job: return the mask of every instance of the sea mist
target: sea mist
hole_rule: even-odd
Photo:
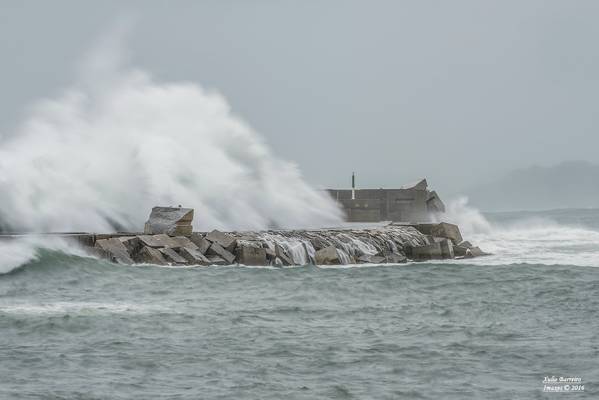
[[[195,209],[194,228],[199,229],[262,229],[272,227],[311,227],[335,224],[341,220],[341,213],[334,202],[324,193],[313,188],[304,181],[296,165],[276,157],[258,134],[232,112],[227,100],[219,93],[206,90],[196,83],[158,82],[143,70],[122,66],[116,46],[106,42],[88,59],[80,79],[56,98],[39,101],[17,131],[0,138],[0,220],[5,230],[50,231],[84,231],[141,230],[153,205],[181,205]]]

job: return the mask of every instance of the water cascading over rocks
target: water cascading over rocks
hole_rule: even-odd
[[[155,207],[146,225],[146,234],[135,234],[93,235],[93,240],[87,238],[83,241],[89,246],[93,244],[95,253],[114,262],[126,264],[139,263],[182,265],[229,265],[233,264],[275,266],[300,265],[340,265],[366,263],[378,264],[387,263],[402,263],[408,260],[450,259],[458,257],[472,257],[486,254],[478,248],[463,240],[458,227],[447,223],[407,224],[390,224],[373,228],[346,228],[311,230],[274,230],[255,232],[192,232],[179,227],[191,225],[194,209]]]

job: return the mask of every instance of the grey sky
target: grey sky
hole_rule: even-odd
[[[425,175],[442,193],[514,168],[535,164],[545,165],[575,159],[597,162],[599,112],[599,1],[542,1],[301,1],[163,1],[159,2],[89,1],[0,1],[0,56],[3,64],[0,76],[0,130],[11,130],[21,117],[23,108],[38,97],[51,96],[75,78],[77,63],[97,38],[123,14],[135,15],[137,22],[127,43],[132,63],[152,72],[158,79],[193,81],[224,93],[234,110],[262,134],[278,156],[297,162],[311,184],[326,186],[347,186],[352,169],[358,172],[358,182],[362,187],[395,186]]]

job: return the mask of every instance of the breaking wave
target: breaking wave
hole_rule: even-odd
[[[85,251],[72,243],[58,237],[38,236],[27,236],[19,238],[0,240],[0,275],[9,273],[18,268],[38,261],[48,261],[51,254],[58,255],[59,262],[64,261],[64,257],[76,256],[77,257],[90,257]]]
[[[123,66],[119,58],[120,39],[117,35],[108,39],[91,55],[83,70],[82,78],[56,98],[39,101],[17,131],[0,138],[0,228],[34,231],[111,231],[115,229],[139,231],[154,205],[180,205],[195,208],[194,228],[199,229],[261,229],[273,227],[308,227],[339,223],[342,213],[328,195],[307,185],[295,164],[276,157],[258,134],[232,112],[227,100],[219,93],[207,90],[194,83],[180,82],[158,82],[143,70]]]
[[[583,221],[594,221],[591,217],[599,215],[599,211],[585,210],[581,218],[578,214],[579,210],[567,210],[562,213],[566,217],[561,221],[556,221],[551,212],[523,213],[503,213],[491,214],[486,217],[478,210],[468,205],[468,199],[463,197],[449,203],[446,214],[442,219],[459,225],[465,239],[494,255],[471,260],[467,262],[482,265],[534,264],[551,265],[567,265],[599,267],[599,226]]]

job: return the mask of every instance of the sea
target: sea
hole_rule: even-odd
[[[599,209],[536,212],[486,213],[483,222],[462,225],[464,237],[493,255],[475,259],[384,265],[265,267],[174,267],[114,265],[64,248],[33,243],[1,245],[0,258],[0,399],[471,399],[599,399]]]

